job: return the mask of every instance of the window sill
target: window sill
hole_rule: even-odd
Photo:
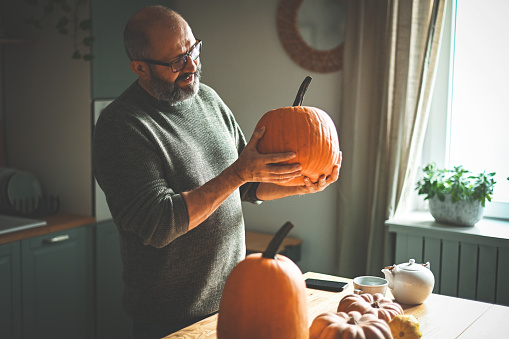
[[[495,245],[509,247],[509,220],[496,219],[485,217],[474,226],[470,227],[455,226],[437,223],[428,211],[416,211],[386,221],[385,223],[389,232],[393,232],[420,235],[426,232],[426,235],[446,239],[446,238],[461,241],[469,241],[474,240],[479,243],[483,243],[487,245]]]

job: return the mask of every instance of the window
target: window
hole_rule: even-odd
[[[423,155],[423,164],[434,161],[441,166],[449,168],[460,165],[472,172],[477,173],[484,171],[497,173],[495,177],[496,182],[492,203],[487,204],[484,215],[509,219],[509,131],[509,104],[506,100],[509,96],[509,45],[507,39],[509,24],[505,17],[509,10],[509,3],[505,0],[488,0],[481,2],[474,0],[451,1],[447,12],[447,17],[430,115]]]

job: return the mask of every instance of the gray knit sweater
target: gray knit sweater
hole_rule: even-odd
[[[125,285],[123,304],[126,311],[134,320],[157,323],[179,322],[207,315],[217,310],[226,278],[235,265],[245,256],[245,234],[241,200],[256,202],[256,184],[246,184],[233,193],[208,219],[189,232],[186,202],[180,193],[199,187],[219,174],[236,159],[247,143],[230,110],[210,87],[201,83],[198,95],[174,106],[169,105],[152,97],[135,82],[102,112],[95,127],[93,141],[93,170],[99,184],[105,193],[109,207],[120,234],[121,255],[123,263],[123,280]]]

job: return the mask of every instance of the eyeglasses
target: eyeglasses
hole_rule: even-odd
[[[169,63],[162,62],[150,59],[143,59],[139,60],[147,63],[157,65],[166,66],[171,68],[172,72],[176,73],[182,70],[186,65],[190,56],[192,60],[196,60],[199,56],[201,52],[202,44],[202,40],[198,40],[191,48],[187,53],[179,57],[173,61]]]

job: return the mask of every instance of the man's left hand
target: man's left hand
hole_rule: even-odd
[[[324,190],[328,186],[338,180],[340,167],[339,165],[335,165],[331,174],[327,177],[324,175],[320,176],[317,182],[313,183],[310,178],[306,177],[304,179],[305,186],[300,186],[299,189],[302,192],[299,194],[306,194],[320,192]]]

